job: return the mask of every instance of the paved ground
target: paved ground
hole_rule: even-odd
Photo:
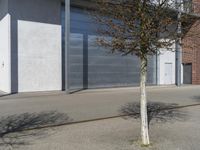
[[[127,150],[131,149],[140,150],[139,145],[137,141],[139,136],[139,125],[138,114],[138,108],[139,92],[138,88],[124,88],[126,89],[104,90],[99,90],[87,92],[82,92],[71,95],[67,95],[63,92],[45,93],[29,93],[16,95],[0,96],[0,135],[2,141],[0,143],[0,150],[12,149],[51,150],[94,150]],[[200,105],[200,86],[185,86],[180,88],[173,87],[153,88],[148,88],[148,98],[151,103],[149,105],[151,125],[151,134],[153,146],[151,149],[160,150],[199,150],[198,146],[200,139],[200,121],[199,117]],[[53,125],[80,121],[97,119],[130,114],[134,114],[132,119],[127,117],[128,121],[121,118],[111,118],[106,120],[102,120],[47,129],[37,130],[32,130],[28,132],[21,132],[22,130],[49,125]],[[134,140],[134,145],[131,145],[131,140]],[[170,109],[175,107],[177,109]]]
[[[5,116],[16,114],[29,113],[35,113],[50,112],[55,111],[59,113],[63,113],[67,115],[71,120],[76,121],[89,120],[91,119],[102,118],[119,115],[121,108],[131,103],[138,102],[139,100],[139,89],[135,88],[126,88],[124,89],[109,90],[99,91],[92,91],[84,93],[80,93],[69,95],[64,94],[66,93],[31,93],[15,95],[7,96],[0,97],[0,117]],[[187,105],[195,104],[200,102],[200,86],[188,86],[186,87],[178,88],[174,87],[152,88],[148,88],[148,100],[154,102],[158,102],[170,104]]]
[[[139,120],[134,119],[130,118],[126,120],[122,118],[117,118],[97,121],[84,123],[76,124],[53,128],[44,129],[28,131],[24,132],[7,135],[1,145],[0,149],[3,150],[199,150],[200,132],[200,117],[199,119],[200,106],[190,106],[190,107],[173,110],[172,116],[170,112],[164,114],[166,120],[159,120],[155,118],[151,120],[150,127],[150,131],[152,146],[149,148],[142,148],[139,141],[138,141],[140,133],[139,124]]]
[[[0,96],[6,94],[4,92],[0,91]]]

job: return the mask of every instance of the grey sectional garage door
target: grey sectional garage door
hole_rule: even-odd
[[[137,56],[122,56],[119,54],[110,54],[108,49],[101,47],[96,44],[96,38],[99,36],[95,33],[97,25],[92,21],[90,16],[89,18],[89,13],[79,8],[71,7],[71,32],[70,36],[69,69],[69,80],[71,89],[93,88],[106,87],[126,86],[139,85],[139,62]],[[149,59],[149,63],[148,82],[150,84],[156,84],[156,61],[154,57]]]

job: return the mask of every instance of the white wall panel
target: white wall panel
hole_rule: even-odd
[[[0,20],[0,90],[5,92],[10,93],[11,89],[10,78],[10,16],[8,13],[5,17]]]
[[[18,75],[19,81],[18,79],[19,92],[36,91],[61,90],[61,25],[55,25],[51,24],[26,21],[19,20],[18,23]]]

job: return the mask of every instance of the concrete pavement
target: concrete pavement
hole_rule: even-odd
[[[0,96],[5,95],[5,93],[1,91],[0,92]]]
[[[23,132],[14,133],[7,135],[4,139],[4,141],[0,141],[0,149],[3,150],[199,150],[200,132],[200,120],[199,118],[200,106],[191,106],[186,108],[177,109],[163,113],[161,114],[165,119],[164,121],[161,117],[158,121],[156,117],[151,120],[150,127],[150,139],[152,144],[149,148],[141,147],[140,138],[140,121],[132,118],[126,119],[119,118],[96,121],[76,124],[53,128],[44,129],[27,131]]]
[[[74,150],[96,150],[100,149],[109,150],[140,150],[141,148],[138,142],[140,134],[138,115],[139,88],[121,88],[119,89],[114,89],[94,90],[81,92],[70,95],[66,95],[64,92],[26,93],[14,95],[4,95],[0,96],[0,150],[26,150],[67,150],[65,149]],[[148,87],[148,100],[151,102],[149,106],[150,110],[149,116],[151,137],[153,145],[150,149],[155,150],[199,150],[200,130],[199,126],[200,122],[199,118],[200,104],[200,86],[184,86],[179,88],[175,87]],[[29,130],[29,129],[53,125],[65,124],[75,122],[87,121],[88,120],[95,120],[95,121],[75,124],[59,127],[43,128],[39,130]],[[112,117],[126,114],[135,114],[123,119],[119,117],[113,118]],[[97,121],[96,119],[101,119],[103,118],[109,118],[107,119]]]
[[[110,90],[108,89],[103,91],[83,92],[67,95],[63,92],[41,93],[27,93],[2,97],[0,97],[0,117],[5,116],[17,114],[28,113],[35,113],[55,111],[67,114],[74,121],[91,120],[89,119],[104,118],[119,115],[119,110],[124,106],[130,103],[139,101],[139,88],[123,88],[121,89]],[[148,88],[148,100],[154,102],[173,103],[179,105],[185,105],[200,104],[200,86],[186,86],[180,88],[174,87],[152,88]]]
[[[77,121],[90,120],[100,118],[104,118],[113,116],[117,116],[120,114],[119,110],[124,106],[130,103],[137,102],[139,101],[139,88],[121,88],[119,89],[112,89],[92,91],[88,92],[89,91],[67,95],[63,92],[41,93],[29,93],[14,95],[0,97],[0,117],[12,115],[17,114],[30,113],[35,113],[50,112],[54,111],[68,115],[73,121]],[[148,87],[148,100],[152,102],[160,102],[168,104],[175,104],[183,106],[187,105],[200,104],[200,86],[185,86],[180,88],[174,87],[161,87],[163,88],[156,87],[152,88]]]

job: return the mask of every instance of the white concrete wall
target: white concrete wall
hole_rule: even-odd
[[[158,79],[158,83],[159,85],[170,84],[175,84],[175,52],[168,51],[162,50],[161,49],[161,53],[158,57],[158,77],[159,75]],[[172,83],[166,83],[165,78],[165,64],[167,63],[172,63]]]
[[[5,92],[10,93],[11,89],[10,76],[10,16],[11,15],[7,14],[0,20],[0,90]]]
[[[14,92],[27,92],[44,91],[61,90],[62,86],[62,67],[61,63],[62,59],[61,54],[61,21],[60,17],[61,1],[59,0],[9,0],[9,12],[12,16],[11,20],[12,30],[12,61],[12,87]],[[16,72],[18,74],[15,76]]]
[[[19,19],[18,24],[18,80],[19,92],[42,91],[57,90],[61,90],[61,27],[58,25],[26,21],[20,21]]]

